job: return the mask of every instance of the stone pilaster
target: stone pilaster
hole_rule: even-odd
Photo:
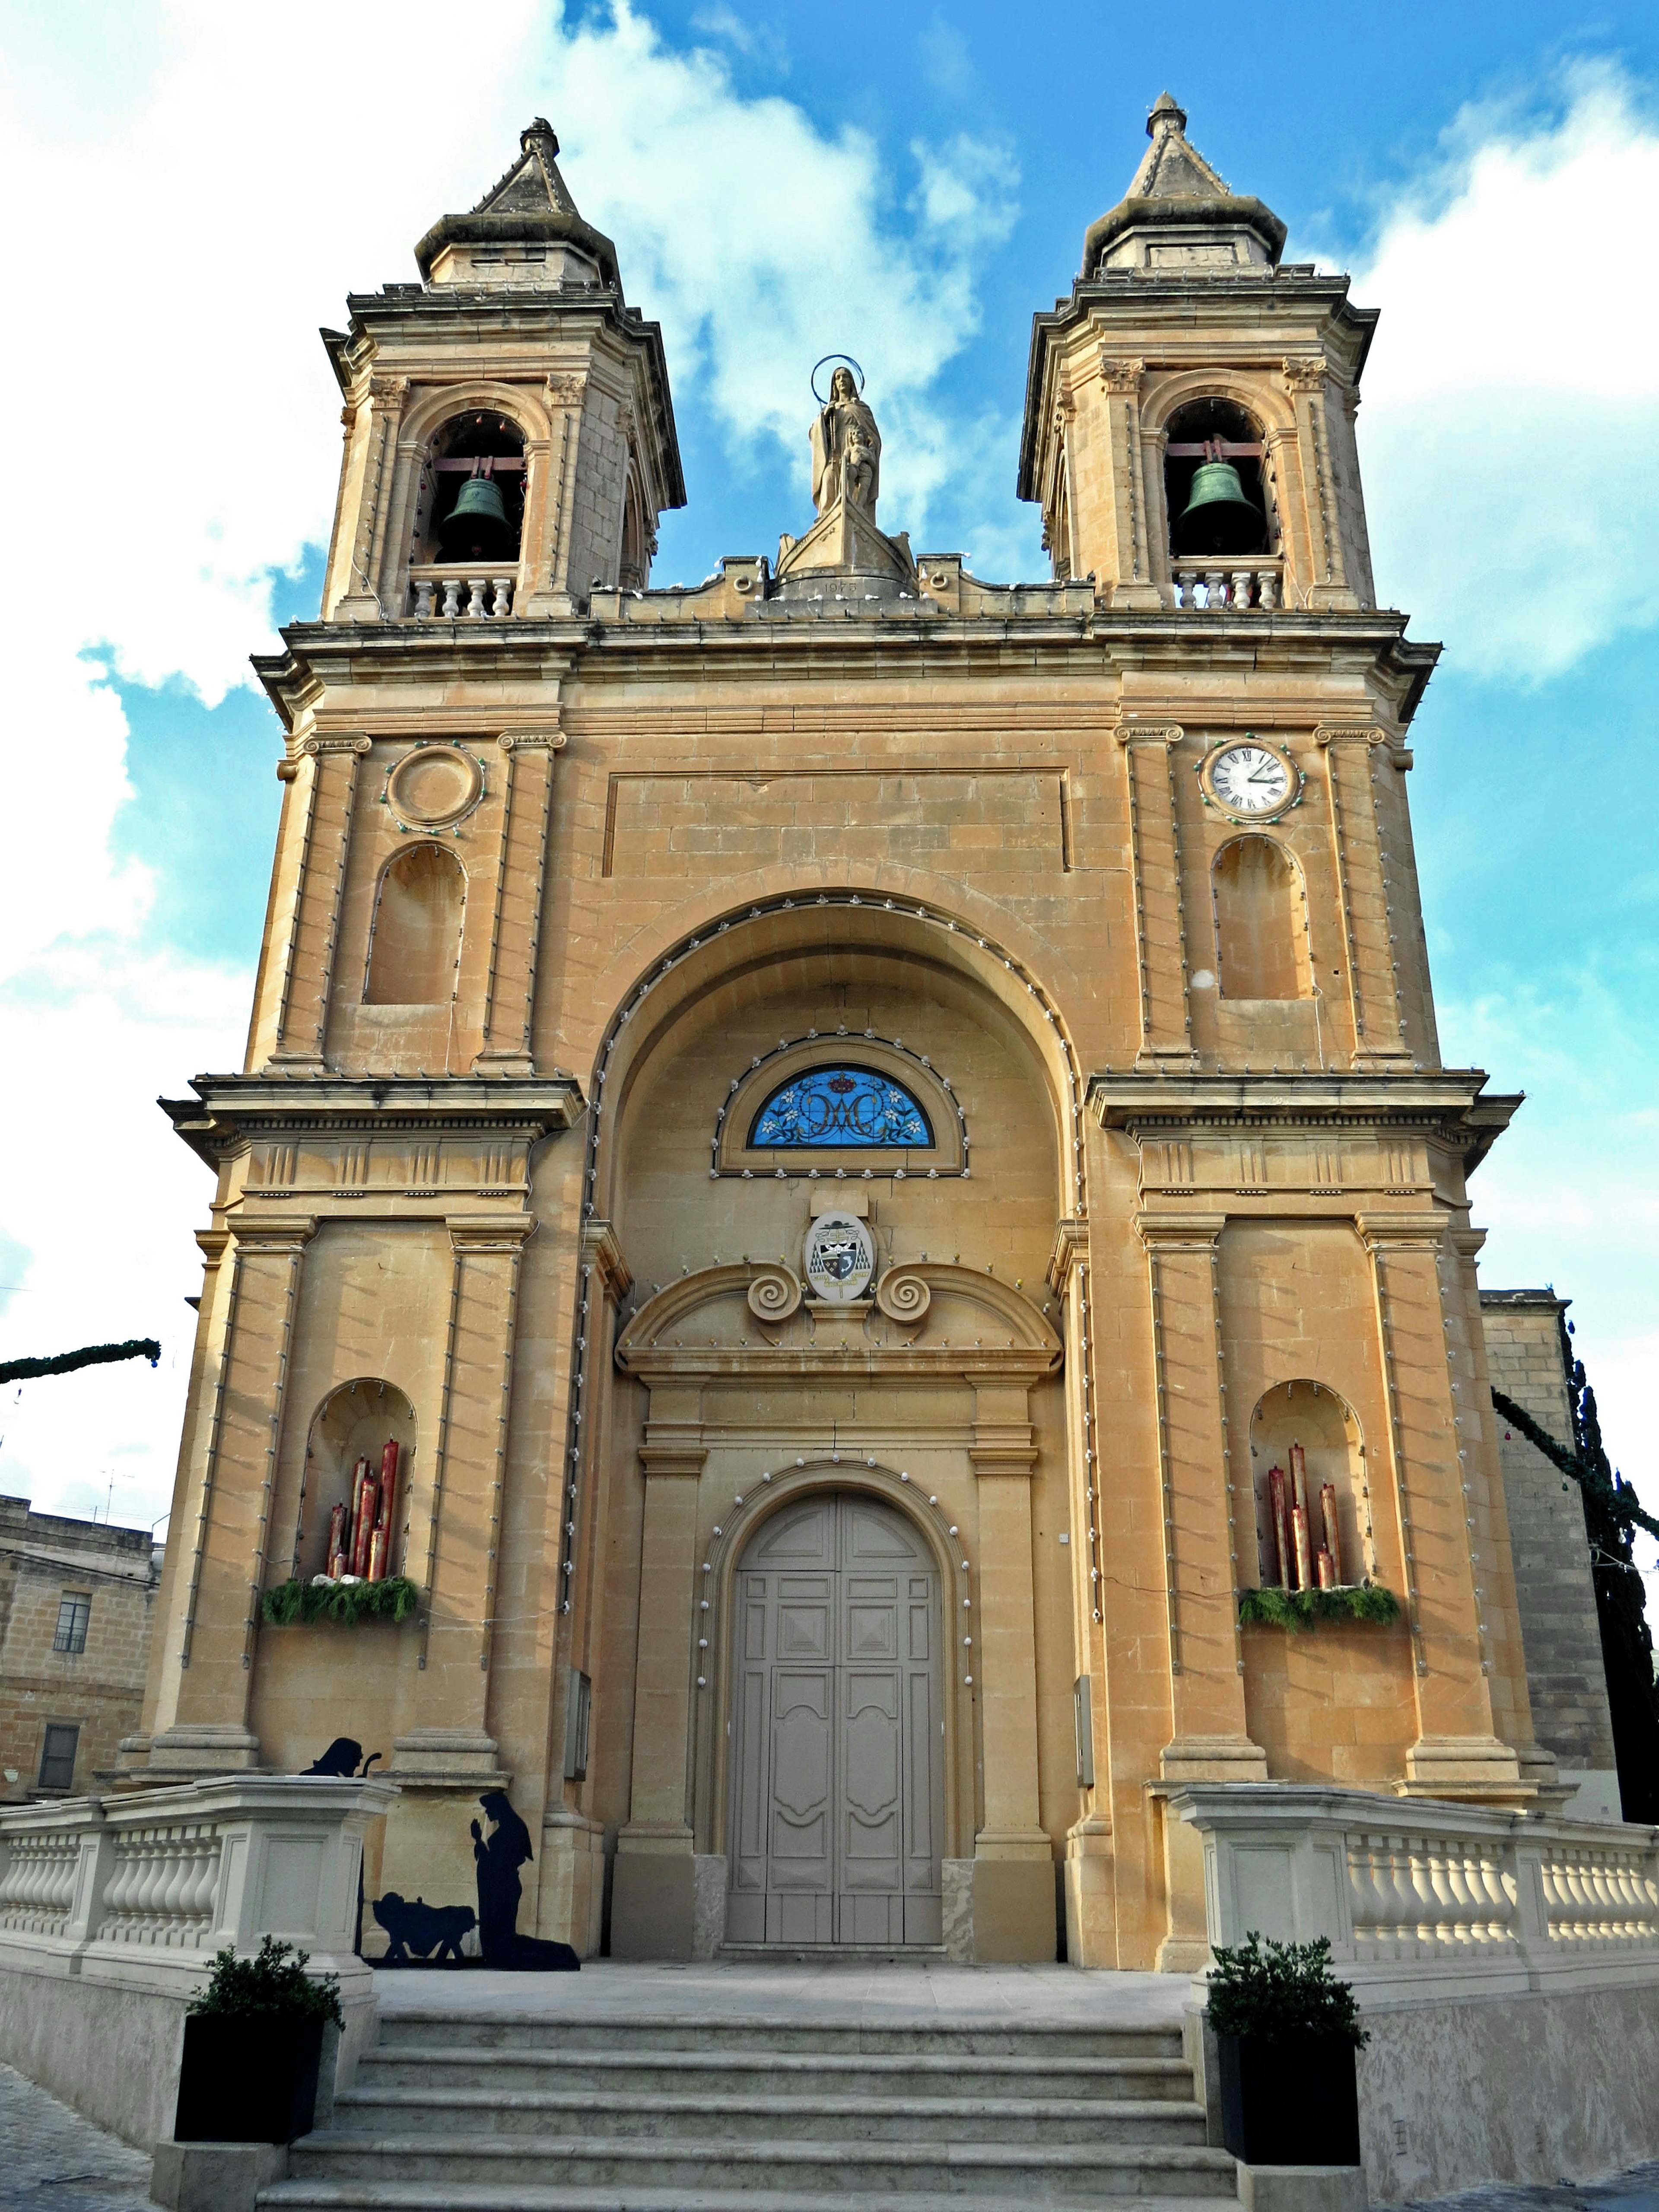
[[[1173,755],[1184,733],[1178,726],[1128,723],[1119,732],[1126,768],[1135,917],[1140,1036],[1136,1065],[1171,1060],[1189,1063],[1192,1052],[1188,964]]]
[[[483,1043],[472,1065],[478,1073],[532,1074],[532,1031],[556,756],[567,741],[556,728],[544,732],[511,732],[500,738],[503,763],[500,831],[483,1006]]]
[[[300,750],[309,768],[298,866],[284,951],[271,1062],[305,1071],[324,1072],[329,1005],[334,983],[341,915],[360,763],[371,749],[368,738],[307,739]]]

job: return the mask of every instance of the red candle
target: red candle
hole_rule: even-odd
[[[1298,1589],[1306,1589],[1312,1587],[1313,1577],[1307,1512],[1300,1504],[1292,1506],[1291,1517]]]
[[[386,1531],[377,1526],[371,1534],[368,1559],[368,1578],[371,1583],[378,1582],[385,1577],[386,1547]],[[1326,1556],[1322,1550],[1322,1561]]]
[[[1337,1581],[1335,1570],[1329,1550],[1322,1544],[1317,1553],[1316,1563],[1318,1587],[1322,1590],[1334,1588]]]
[[[1334,1484],[1328,1482],[1322,1486],[1320,1495],[1324,1549],[1328,1553],[1331,1563],[1333,1584],[1340,1584],[1343,1579],[1340,1541],[1338,1522],[1336,1490]]]
[[[1270,1469],[1268,1478],[1270,1505],[1279,1584],[1287,1588],[1296,1587],[1290,1547],[1285,1471],[1276,1465]]]
[[[356,1550],[363,1481],[368,1471],[367,1457],[359,1457],[352,1469],[348,1501],[348,1516],[344,1549],[347,1571],[355,1571],[353,1565]]]
[[[400,1448],[395,1440],[388,1440],[382,1455],[380,1481],[380,1493],[375,1534],[384,1539],[380,1548],[380,1565],[377,1569],[371,1556],[369,1579],[378,1582],[388,1571],[393,1535],[392,1519]]]
[[[1309,1510],[1309,1502],[1304,1449],[1299,1443],[1292,1443],[1290,1451],[1292,1505],[1300,1507],[1306,1515]]]
[[[360,1579],[367,1577],[371,1540],[374,1529],[378,1486],[376,1478],[368,1469],[365,1460],[359,1491],[359,1503],[355,1524],[351,1572]]]

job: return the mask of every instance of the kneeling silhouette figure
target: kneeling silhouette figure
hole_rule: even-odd
[[[568,1944],[519,1935],[516,1923],[522,1892],[519,1869],[532,1859],[528,1828],[501,1790],[484,1792],[479,1802],[487,1818],[495,1825],[486,1838],[477,1820],[470,1823],[477,1869],[480,1946],[486,1966],[523,1971],[577,1971],[581,1962]]]

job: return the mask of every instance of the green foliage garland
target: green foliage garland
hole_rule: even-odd
[[[338,1978],[331,1974],[313,1978],[305,1971],[310,1954],[265,1934],[256,1957],[240,1960],[228,1945],[213,1955],[208,1985],[194,1992],[189,2009],[191,2014],[243,2018],[259,2016],[343,2023]]]
[[[364,1620],[405,1620],[416,1610],[421,1598],[418,1585],[404,1575],[374,1583],[311,1583],[295,1578],[273,1587],[264,1595],[263,1620],[271,1626],[287,1626],[325,1620],[354,1626]]]
[[[88,1366],[146,1357],[154,1367],[159,1361],[161,1347],[158,1340],[147,1339],[88,1346],[69,1352],[38,1358],[21,1358],[0,1364],[0,1383],[71,1372]]]
[[[1605,1452],[1596,1448],[1593,1457],[1582,1448],[1575,1452],[1558,1443],[1514,1400],[1495,1388],[1491,1392],[1494,1410],[1584,1492],[1588,1502],[1601,1504],[1613,1519],[1626,1528],[1639,1527],[1650,1535],[1659,1539],[1659,1522],[1639,1508],[1633,1488],[1618,1474],[1608,1471]],[[1594,1424],[1597,1448],[1601,1438],[1593,1393],[1583,1381],[1582,1363],[1575,1363],[1576,1426]]]
[[[1360,2023],[1352,1985],[1335,1978],[1330,1966],[1330,1940],[1322,1936],[1306,1943],[1265,1942],[1252,1929],[1243,1946],[1215,1948],[1216,1965],[1208,1984],[1207,2015],[1216,2033],[1271,2041],[1288,2036],[1305,2035],[1363,2046],[1370,2039]]]
[[[1259,1625],[1299,1631],[1310,1628],[1317,1621],[1360,1621],[1388,1626],[1400,1618],[1401,1607],[1394,1595],[1382,1586],[1370,1584],[1291,1591],[1271,1584],[1240,1593],[1239,1620],[1243,1625]]]

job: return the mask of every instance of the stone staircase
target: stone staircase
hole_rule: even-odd
[[[915,2023],[878,2026],[677,2015],[547,2019],[436,2010],[400,2013],[361,2062],[356,2088],[337,2100],[331,2125],[293,2146],[289,2178],[259,2194],[260,2208],[422,2208],[430,2212],[1033,2212],[1033,2208],[1156,2197],[1156,2212],[1195,2212],[1235,2196],[1235,2161],[1209,2147],[1177,2030],[1152,2027]]]

